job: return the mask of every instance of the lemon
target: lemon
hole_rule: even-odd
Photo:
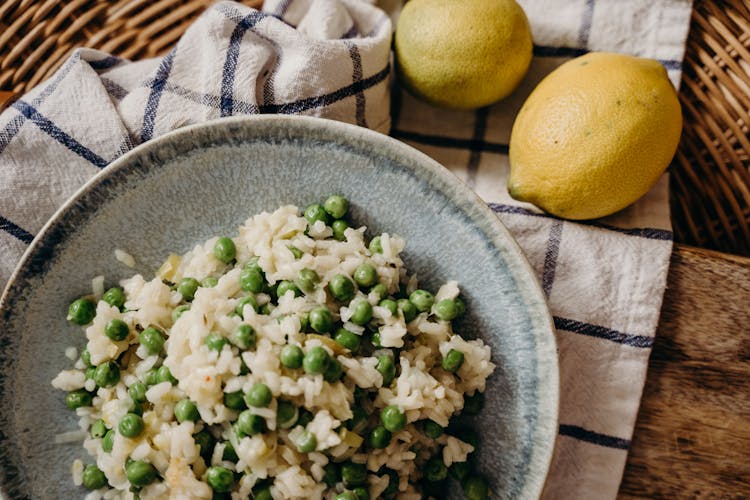
[[[403,9],[398,20],[395,36],[395,51],[398,74],[403,84],[414,94],[436,105],[455,108],[470,109],[488,105],[509,95],[520,83],[527,71],[531,60],[533,47],[529,23],[521,7],[513,0],[409,0]]]
[[[664,68],[658,61],[611,53],[590,53],[567,62],[548,75],[535,89],[523,105],[514,123],[510,140],[510,172],[508,188],[512,198],[532,203],[555,215],[570,219],[590,219],[609,215],[629,205],[645,194],[660,177],[675,154],[682,127],[682,115],[677,95],[668,78]]]

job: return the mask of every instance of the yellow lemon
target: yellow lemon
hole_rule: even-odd
[[[466,109],[478,108],[490,104],[507,96],[516,88],[526,74],[531,60],[533,47],[529,23],[521,7],[513,0],[410,0],[403,9],[398,20],[395,36],[395,51],[398,75],[407,89],[431,103],[441,106]]]
[[[629,205],[645,194],[660,177],[675,154],[682,127],[682,115],[677,95],[663,66],[655,60],[610,53],[591,53],[567,62],[548,75],[534,90],[522,107],[513,126],[510,142],[510,173],[508,188],[511,196],[518,200],[530,202],[555,215],[570,219],[590,219],[609,215]]]

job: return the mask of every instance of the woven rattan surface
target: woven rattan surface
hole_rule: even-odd
[[[750,116],[750,0],[695,1],[680,94],[684,110],[685,124],[682,140],[671,169],[673,221],[676,241],[750,256],[750,139],[748,133]],[[213,0],[122,0],[113,2],[98,0],[1,0],[0,5],[0,90],[22,93],[49,77],[76,47],[87,46],[132,59],[154,56],[163,53],[172,46],[188,26]],[[245,4],[258,6],[262,0],[241,0]]]

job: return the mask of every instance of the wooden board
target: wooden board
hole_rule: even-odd
[[[651,357],[643,398],[620,491],[619,498],[750,498],[750,259],[675,244],[657,337]]]

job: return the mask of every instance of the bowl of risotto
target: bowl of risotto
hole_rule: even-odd
[[[475,194],[434,161],[400,142],[362,128],[314,118],[273,116],[233,118],[185,128],[150,142],[123,156],[83,187],[45,226],[18,266],[0,301],[4,322],[0,360],[1,493],[9,497],[110,499],[223,498],[365,500],[379,498],[538,498],[542,492],[556,437],[558,402],[557,356],[551,318],[531,269],[507,230]]]

